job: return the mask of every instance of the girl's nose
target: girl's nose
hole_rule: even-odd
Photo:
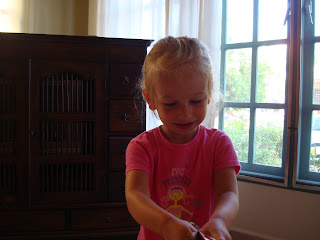
[[[182,106],[181,104],[179,115],[181,116],[179,117],[183,117],[186,118],[190,116],[191,112],[190,106],[188,104],[184,104]]]

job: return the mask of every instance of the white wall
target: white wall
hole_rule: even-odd
[[[0,14],[0,32],[7,32],[51,34],[72,35],[88,35],[88,18],[89,0],[83,0],[79,1],[75,0],[67,0],[69,1],[61,0],[8,0],[3,2],[2,6],[3,8],[2,14]]]
[[[242,232],[264,237],[271,240],[320,240],[320,194],[315,194],[279,188],[277,187],[266,186],[259,184],[243,182],[239,181],[240,205],[240,211],[232,229]]]

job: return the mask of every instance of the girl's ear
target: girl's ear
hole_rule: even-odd
[[[142,92],[144,97],[147,102],[149,106],[150,110],[154,110],[157,108],[155,108],[153,103],[152,103],[150,95],[144,90]]]

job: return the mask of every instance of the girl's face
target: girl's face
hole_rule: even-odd
[[[153,90],[154,96],[151,97],[144,93],[151,110],[157,110],[162,123],[161,130],[165,138],[171,142],[178,144],[183,144],[188,142],[193,139],[193,138],[197,132],[197,126],[205,119],[207,108],[209,102],[207,80],[202,78],[199,74],[194,71],[192,67],[188,66],[181,67],[177,73],[166,74],[165,77],[160,77],[156,80],[154,82]]]

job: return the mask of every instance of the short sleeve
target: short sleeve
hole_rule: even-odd
[[[150,175],[151,169],[150,156],[148,152],[147,146],[146,146],[141,138],[142,137],[138,137],[134,139],[128,144],[126,151],[126,173],[127,173],[132,170],[142,170],[146,172]]]
[[[215,141],[214,157],[215,161],[214,160],[213,171],[215,172],[221,169],[229,167],[234,167],[235,169],[236,174],[238,174],[241,168],[240,162],[239,162],[232,142],[229,136],[225,133],[221,131],[220,132],[219,136],[215,139],[216,143]]]

